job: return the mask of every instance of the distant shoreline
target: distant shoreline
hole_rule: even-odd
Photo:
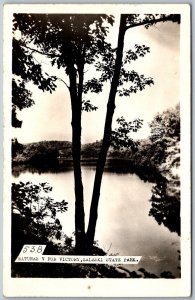
[[[163,179],[161,175],[158,170],[150,166],[145,166],[137,165],[133,164],[132,159],[120,158],[107,158],[104,170],[106,172],[122,173],[121,174],[129,173],[138,175],[142,180],[152,182],[154,183]],[[33,164],[29,162],[14,162],[13,160],[12,167],[12,173],[14,177],[18,177],[22,173],[26,171],[37,173],[35,172],[42,173],[52,172],[59,173],[73,170],[73,160],[64,158],[57,161],[43,164]],[[81,158],[81,167],[87,167],[91,168],[95,170],[98,159],[96,158]]]
[[[73,169],[72,148],[71,142],[63,141],[44,141],[37,143],[20,144],[16,139],[12,141],[12,173],[18,176],[21,172],[29,170],[29,171],[42,173],[47,172],[57,172],[57,173]],[[131,148],[127,149],[115,149],[111,146],[108,152],[104,171],[120,173],[136,173],[141,179],[152,182],[158,182],[163,180],[162,175],[161,175],[156,162],[156,158],[159,154],[153,150],[152,146],[147,149],[145,149],[147,142],[134,151]],[[81,150],[81,166],[87,166],[95,169],[96,167],[101,147],[103,141],[97,141],[95,142],[82,145]]]

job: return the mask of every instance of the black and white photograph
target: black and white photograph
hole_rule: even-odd
[[[155,296],[190,296],[190,290],[190,9],[188,5],[113,5],[57,5],[11,5],[5,5],[4,14],[4,153],[4,252],[7,258],[4,262],[4,289],[7,296],[132,296]]]

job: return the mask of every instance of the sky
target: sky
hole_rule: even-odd
[[[113,123],[113,129],[117,128],[116,118],[124,116],[127,121],[131,121],[136,118],[140,118],[144,120],[143,128],[130,136],[136,139],[147,138],[150,132],[148,125],[152,120],[156,114],[176,105],[180,100],[180,75],[179,71],[180,63],[180,27],[177,23],[167,22],[157,24],[147,30],[143,27],[138,27],[130,29],[126,32],[125,38],[124,51],[134,47],[135,44],[145,45],[150,47],[150,52],[144,58],[140,58],[131,64],[131,69],[154,79],[154,85],[146,87],[143,91],[133,94],[129,97],[116,97],[116,106]],[[19,112],[18,118],[23,121],[21,128],[16,129],[12,128],[12,136],[17,138],[19,142],[24,143],[35,142],[45,140],[64,140],[71,141],[71,114],[70,99],[68,89],[60,79],[57,83],[57,90],[53,93],[43,92],[29,82],[28,87],[32,92],[35,105]],[[105,115],[110,85],[107,83],[104,87],[103,92],[99,94],[92,93],[86,96],[86,100],[90,100],[94,105],[98,107],[98,110],[93,112],[83,112],[82,117],[82,143],[92,142],[102,139],[103,135]],[[63,69],[59,70],[50,66],[48,61],[40,55],[36,55],[36,59],[41,62],[45,71],[62,79],[68,82]],[[117,17],[115,24],[111,29],[107,39],[115,46],[117,45],[118,23]],[[88,69],[86,73],[89,77],[96,77],[97,73],[92,70]]]

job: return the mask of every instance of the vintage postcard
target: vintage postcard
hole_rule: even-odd
[[[59,297],[130,297],[163,296],[168,297],[189,296],[191,292],[191,219],[190,148],[190,6],[186,4],[172,5],[90,4],[49,4],[6,4],[4,8],[4,268],[4,295],[26,297],[42,296]]]

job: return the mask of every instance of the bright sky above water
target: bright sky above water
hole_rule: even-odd
[[[131,137],[138,138],[144,138],[148,136],[149,132],[148,122],[152,120],[156,113],[167,109],[174,106],[180,101],[179,96],[179,81],[180,77],[179,70],[179,42],[180,38],[179,29],[179,25],[175,23],[167,22],[161,23],[147,30],[143,27],[139,27],[131,29],[126,32],[124,51],[134,47],[135,44],[145,45],[150,47],[150,52],[144,58],[140,58],[131,64],[131,69],[143,74],[147,77],[153,77],[155,84],[140,92],[133,94],[129,97],[116,97],[116,108],[114,116],[113,129],[117,127],[115,120],[123,115],[128,122],[136,118],[140,118],[144,120],[143,128]],[[23,123],[21,129],[13,129],[13,137],[17,137],[20,142],[24,143],[45,140],[71,140],[71,111],[69,95],[67,88],[62,81],[58,81],[58,86],[56,90],[53,94],[45,93],[29,83],[29,88],[33,93],[33,98],[36,104],[30,108],[25,109],[18,114]],[[101,139],[103,135],[104,123],[109,90],[109,83],[106,83],[102,93],[98,94],[93,93],[86,96],[85,100],[89,100],[96,106],[98,106],[98,110],[93,112],[83,112],[82,121],[82,143],[95,141]],[[43,62],[44,70],[50,74],[54,75],[68,82],[63,69],[54,69],[44,57],[37,55],[36,58],[39,62]],[[109,40],[115,47],[117,43],[118,23],[117,20],[108,37]],[[94,78],[98,74],[89,68],[85,74],[88,77]]]

